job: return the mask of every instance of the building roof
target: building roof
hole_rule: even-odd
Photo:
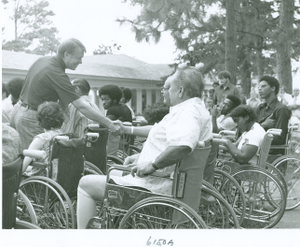
[[[72,74],[77,74],[98,76],[119,78],[134,79],[151,80],[160,81],[162,77],[170,75],[173,71],[173,68],[166,64],[149,64],[132,57],[122,54],[109,54],[105,55],[101,55],[87,56],[83,57],[82,62],[75,71],[71,70],[67,70],[66,72]],[[42,56],[33,54],[29,54],[22,52],[18,52],[8,51],[2,50],[2,68],[18,69],[23,70],[28,70],[35,61]]]

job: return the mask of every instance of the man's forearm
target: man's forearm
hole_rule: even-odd
[[[89,119],[97,122],[104,125],[109,128],[112,124],[113,124],[111,120],[107,118],[99,112],[94,109],[86,102],[80,99],[77,100],[71,103],[76,107],[76,109],[82,113],[83,115]]]
[[[124,133],[130,135],[140,136],[143,137],[147,137],[149,133],[153,126],[152,125],[149,125],[140,127],[128,126],[124,126]]]
[[[159,169],[173,165],[180,161],[184,158],[191,152],[191,148],[187,146],[169,146],[164,152],[157,157],[155,161],[156,165]]]

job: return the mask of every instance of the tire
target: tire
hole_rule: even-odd
[[[286,210],[291,210],[297,208],[300,204],[300,159],[298,156],[294,155],[284,155],[277,159],[272,163],[273,166],[278,169],[282,172],[287,185],[287,201]]]
[[[17,211],[16,215],[17,219],[21,221],[25,221],[36,225],[38,224],[37,217],[33,207],[30,201],[26,195],[20,190],[18,191],[17,204]]]
[[[41,229],[41,228],[34,224],[24,221],[16,220],[16,223],[14,229]]]
[[[231,206],[236,214],[237,218],[238,216],[239,224],[241,225],[245,216],[246,210],[246,200],[242,188],[234,178],[229,174],[223,171],[216,169],[215,168],[214,175],[214,186],[218,191],[225,199]]]
[[[141,153],[141,149],[133,145],[129,145],[129,154],[132,155]]]
[[[243,167],[243,169],[236,170],[232,175],[238,182],[241,186],[244,192],[246,199],[246,214],[243,222],[241,226],[245,228],[271,228],[275,226],[280,220],[285,212],[286,202],[286,196],[283,188],[281,184],[277,178],[267,171],[260,169],[248,167]]]
[[[216,189],[212,190],[204,186],[201,189],[201,197],[199,209],[198,213],[204,221],[208,228],[219,229],[223,229],[240,228],[239,221],[233,209],[229,204],[222,196],[220,193],[216,192]]]
[[[288,143],[288,147],[287,152],[288,155],[298,155],[296,156],[300,157],[300,142],[294,140],[290,140]]]
[[[124,216],[121,221],[119,227],[121,229],[194,229],[207,228],[204,222],[198,214],[192,209],[187,205],[180,201],[173,198],[163,197],[151,197],[144,199],[132,206]]]
[[[76,228],[76,223],[74,210],[72,206],[72,202],[67,194],[59,184],[52,180],[46,177],[39,176],[35,176],[27,179],[21,182],[20,186],[20,190],[26,195],[32,204],[36,213],[38,220],[38,224],[41,228],[46,229],[63,229]]]
[[[84,176],[87,175],[104,175],[104,173],[95,165],[88,161],[85,161],[84,164],[84,170],[83,174]]]

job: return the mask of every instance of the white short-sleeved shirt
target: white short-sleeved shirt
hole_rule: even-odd
[[[298,97],[291,98],[289,102],[288,101],[288,105],[300,105],[300,95],[296,96]],[[300,121],[300,109],[297,109],[292,111],[292,116],[297,117]]]
[[[254,124],[248,132],[245,132],[242,134],[237,142],[238,143],[237,148],[237,149],[241,150],[243,145],[253,145],[258,147],[259,148],[260,147],[264,137],[265,133],[266,133],[264,129],[258,123],[254,123]],[[251,164],[256,164],[257,160],[257,155],[254,155],[249,162]]]
[[[236,128],[236,124],[235,123],[231,117],[227,115],[223,115],[219,116],[216,120],[216,124],[217,122],[218,129],[225,130],[234,130]]]
[[[169,146],[189,146],[193,151],[197,145],[198,141],[205,141],[212,138],[212,124],[210,115],[203,102],[200,98],[192,98],[170,108],[170,113],[165,116],[159,123],[154,125],[149,133],[147,140],[139,157],[138,163],[150,162],[154,160]],[[172,186],[172,181],[164,179],[157,178],[150,176],[144,178],[140,178],[136,176],[134,178],[130,175],[122,177],[113,177],[113,179],[116,183],[126,185],[134,185],[143,187],[157,193],[167,194],[171,194]],[[175,165],[159,170],[170,174],[174,171]]]

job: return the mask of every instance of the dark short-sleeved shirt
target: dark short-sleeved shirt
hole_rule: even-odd
[[[224,101],[227,96],[230,95],[234,95],[238,97],[240,97],[239,91],[233,84],[229,83],[224,87],[223,85],[218,86],[215,90],[214,97],[214,103],[215,105],[219,104]]]
[[[30,68],[26,77],[24,86],[21,92],[20,97],[21,101],[26,104],[35,109],[42,103],[46,101],[50,101],[55,102],[58,100],[65,106],[79,98],[74,89],[71,83],[69,78],[65,72],[66,67],[64,61],[59,55],[51,57],[43,57],[37,60]]]
[[[117,120],[117,119],[123,122],[132,122],[132,116],[130,111],[127,106],[123,105],[114,105],[116,106],[111,106],[107,111],[106,116],[111,116],[111,115],[115,116],[116,119],[111,119],[113,120]]]
[[[256,110],[257,120],[258,118],[258,123],[262,123],[272,114],[271,120],[272,119],[276,120],[275,121],[275,126],[272,128],[277,128],[282,130],[282,132],[280,136],[274,136],[272,143],[272,144],[277,145],[281,145],[285,144],[288,131],[288,126],[289,120],[291,116],[291,111],[283,104],[279,102],[277,98],[276,98],[268,105],[267,106],[266,102],[260,104]]]

